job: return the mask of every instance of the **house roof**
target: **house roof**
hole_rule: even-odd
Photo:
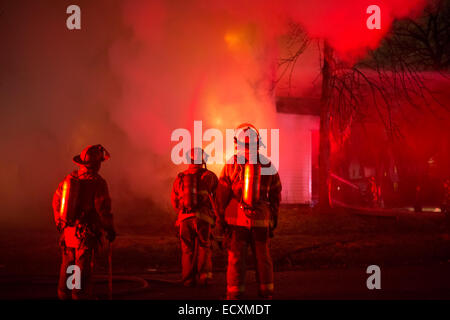
[[[276,97],[276,109],[278,113],[299,114],[320,116],[320,98],[300,97]]]

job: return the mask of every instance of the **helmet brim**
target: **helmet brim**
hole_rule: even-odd
[[[75,155],[77,156],[73,157],[73,162],[78,165],[87,165],[96,163],[100,163],[106,160],[103,159],[99,161],[82,161],[82,160],[80,155]]]

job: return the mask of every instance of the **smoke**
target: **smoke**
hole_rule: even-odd
[[[379,1],[361,0],[346,0],[336,1],[332,0],[310,1],[287,0],[279,1],[274,0],[264,1],[251,0],[242,2],[235,0],[233,1],[220,1],[219,10],[229,10],[241,17],[256,20],[263,24],[266,30],[276,35],[285,25],[285,21],[291,21],[301,25],[311,38],[326,39],[343,58],[354,58],[365,53],[366,49],[373,49],[377,47],[390,28],[394,19],[419,16],[427,2],[423,0],[383,0]],[[368,30],[366,22],[371,14],[367,14],[367,8],[372,5],[376,5],[380,8],[381,22],[381,29]]]
[[[176,1],[110,0],[92,1],[78,0],[82,13],[82,31],[70,31],[65,28],[66,8],[71,1],[16,1],[2,4],[0,20],[1,38],[6,49],[0,53],[1,68],[0,73],[1,116],[0,139],[2,154],[0,158],[2,221],[10,223],[51,224],[50,198],[59,181],[74,167],[70,159],[87,145],[101,143],[112,155],[111,160],[104,164],[101,173],[108,181],[114,201],[113,205],[118,221],[151,223],[161,218],[168,220],[170,190],[176,173],[181,169],[170,162],[171,132],[179,127],[193,130],[193,120],[203,120],[203,128],[233,128],[243,122],[251,122],[259,128],[276,128],[273,83],[276,78],[279,53],[279,36],[288,31],[288,22],[293,21],[302,25],[312,38],[325,38],[344,56],[360,55],[368,48],[374,48],[389,29],[394,18],[417,14],[425,1],[414,0],[378,1],[382,17],[382,30],[369,31],[366,27],[368,1],[235,1]],[[299,81],[308,85],[313,76],[311,71],[304,71]],[[309,55],[312,62],[317,55]]]

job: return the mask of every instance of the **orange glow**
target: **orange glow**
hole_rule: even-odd
[[[251,204],[251,191],[253,190],[250,190],[250,178],[252,174],[251,174],[250,170],[251,166],[250,165],[246,165],[245,167],[244,176],[244,194],[243,198],[246,203],[249,204]],[[250,203],[249,202],[250,199]]]
[[[250,164],[246,163],[244,167],[244,181],[243,200],[247,205],[252,206],[259,200],[260,184],[260,166],[257,164]]]
[[[241,42],[241,36],[238,34],[234,32],[227,32],[224,37],[224,39],[227,44],[229,48],[236,48]]]
[[[60,211],[60,217],[62,217],[64,213],[66,207],[66,203],[68,187],[68,182],[66,181],[64,181],[63,186],[62,195]]]

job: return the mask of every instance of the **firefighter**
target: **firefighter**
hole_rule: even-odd
[[[213,211],[215,192],[218,184],[218,180],[217,176],[206,168],[206,164],[208,156],[201,148],[193,148],[185,154],[189,165],[188,169],[178,174],[173,186],[171,200],[173,207],[177,213],[176,227],[178,228],[181,243],[182,257],[182,282],[184,286],[191,287],[196,285],[205,286],[212,280],[212,267],[211,230],[215,223],[215,215]]]
[[[57,230],[61,233],[60,242],[62,249],[62,260],[58,288],[58,297],[63,300],[76,299],[88,299],[93,298],[92,293],[91,275],[93,263],[93,252],[100,246],[103,234],[111,243],[116,237],[111,210],[111,202],[106,181],[98,174],[102,162],[109,159],[110,155],[101,145],[87,146],[81,153],[73,158],[74,163],[80,167],[67,176],[59,185],[54,195],[52,203]],[[75,275],[73,269],[67,270],[70,265],[75,265],[79,267],[81,288],[71,287],[67,283],[68,277]]]
[[[270,161],[258,151],[261,145],[261,139],[256,128],[249,124],[244,124],[238,127],[235,137],[235,154],[227,163],[222,170],[217,191],[218,225],[223,229],[228,255],[227,282],[227,299],[241,299],[245,289],[247,247],[251,246],[255,259],[256,275],[259,288],[258,292],[261,298],[271,299],[274,291],[273,266],[270,252],[269,243],[274,231],[277,227],[279,207],[281,199],[281,182],[277,171]]]

